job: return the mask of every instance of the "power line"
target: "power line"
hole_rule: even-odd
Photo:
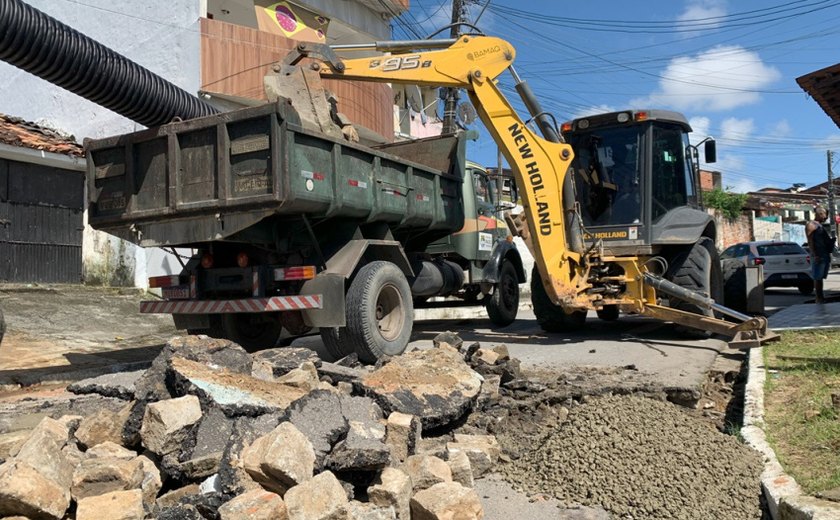
[[[688,20],[671,20],[659,22],[595,19],[583,19],[551,16],[544,13],[537,13],[493,4],[490,9],[507,18],[513,17],[538,23],[582,30],[605,32],[657,34],[695,32],[705,30],[718,30],[722,27],[741,27],[787,19],[812,13],[835,7],[840,3],[829,0],[821,0],[811,4],[802,0],[793,3],[805,3],[803,6],[790,6],[786,3],[752,12],[764,14],[752,14],[745,12],[713,18]]]

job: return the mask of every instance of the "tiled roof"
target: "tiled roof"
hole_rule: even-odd
[[[827,115],[840,127],[840,63],[832,66],[807,74],[796,79],[801,88],[807,92],[820,106]]]
[[[84,156],[84,148],[72,139],[61,135],[54,131],[34,123],[25,121],[21,118],[0,114],[0,143],[66,155],[80,157]]]

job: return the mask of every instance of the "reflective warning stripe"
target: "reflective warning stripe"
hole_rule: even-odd
[[[265,298],[258,298],[234,300],[193,300],[171,301],[140,301],[140,313],[192,314],[252,313],[269,312],[322,308],[322,295],[285,296]]]

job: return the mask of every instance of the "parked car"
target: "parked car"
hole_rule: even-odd
[[[831,254],[831,260],[830,267],[834,268],[835,267],[840,267],[840,248],[835,247]],[[807,251],[809,251],[809,246],[807,242],[806,242],[801,245]]]
[[[764,287],[797,287],[800,293],[807,295],[813,292],[814,286],[811,270],[810,256],[807,250],[795,242],[773,241],[754,241],[736,244],[724,250],[721,255],[722,259],[730,258],[739,260],[748,266],[763,265]]]

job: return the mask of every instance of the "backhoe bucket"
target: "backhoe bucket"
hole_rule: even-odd
[[[658,305],[646,305],[642,314],[700,330],[704,330],[730,337],[729,346],[736,349],[746,349],[760,346],[765,343],[779,340],[780,336],[768,329],[767,320],[762,316],[749,316],[719,304],[709,297],[683,287],[651,273],[644,273],[644,281],[657,291],[730,317],[738,322],[733,322]]]

